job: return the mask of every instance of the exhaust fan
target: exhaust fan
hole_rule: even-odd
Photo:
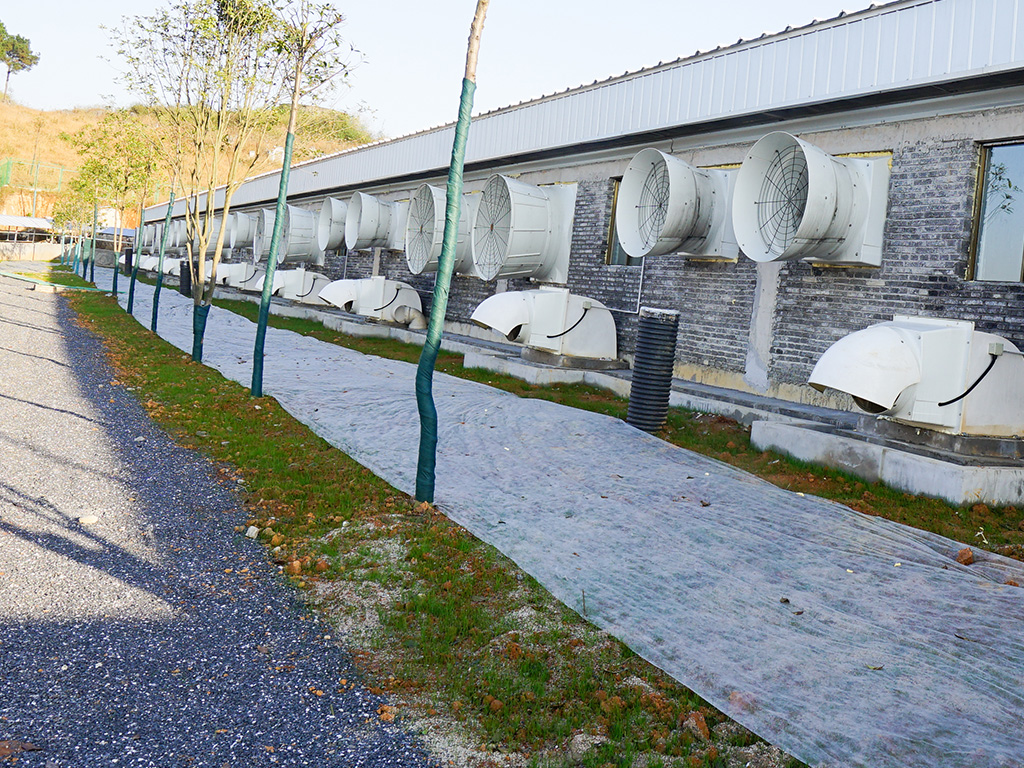
[[[222,217],[213,217],[212,224],[210,230],[210,238],[207,244],[206,251],[206,255],[210,256],[215,252],[217,240],[222,224]],[[227,232],[225,232],[225,238],[222,250],[222,253],[225,254],[229,252],[230,248],[227,237]],[[193,243],[193,250],[197,253],[198,245],[198,236]]]
[[[231,215],[234,221],[230,231],[230,248],[233,250],[237,249],[252,248],[256,231],[257,217],[249,214],[239,212]]]
[[[623,250],[633,258],[679,252],[689,255],[734,260],[738,257],[738,248],[733,231],[730,205],[735,171],[698,169],[678,158],[653,148],[645,148],[636,154],[630,162],[621,181],[616,208],[616,228]]]
[[[378,276],[370,278],[334,281],[320,291],[319,298],[345,311],[381,321],[408,324],[412,327],[426,327],[422,313],[422,307],[419,295],[412,287],[405,283]]]
[[[229,269],[227,279],[227,285],[240,290],[247,291],[257,291],[256,285],[262,288],[262,280],[266,271],[249,262],[238,262],[232,264],[226,265]]]
[[[318,222],[317,244],[320,251],[336,250],[343,246],[345,241],[345,228],[347,209],[347,202],[329,197],[323,202]]]
[[[328,277],[320,273],[307,271],[303,268],[282,271],[283,284],[279,292],[282,298],[302,303],[313,304],[326,304],[323,300],[319,298],[319,294],[331,281]]]
[[[446,212],[446,190],[423,183],[411,199],[406,227],[405,250],[408,267],[412,274],[436,272],[441,252]],[[467,194],[462,196],[455,253],[454,272],[461,274],[472,274],[473,265],[470,244],[470,225],[480,196]]]
[[[367,250],[376,247],[387,248],[389,243],[389,234],[392,222],[393,205],[378,198],[361,192],[355,192],[350,199],[347,207],[345,223],[345,244],[348,250]]]
[[[511,341],[522,342],[529,348],[556,355],[605,360],[615,360],[617,355],[615,323],[610,311],[598,301],[571,293],[566,289],[546,286],[535,290],[498,293],[483,301],[474,311],[470,319],[474,323],[496,330]]]
[[[254,261],[258,261],[269,254],[271,240],[276,217],[276,213],[274,209],[261,209],[256,215],[256,224],[252,244]]]
[[[576,185],[555,185],[542,188],[498,174],[491,177],[486,184],[475,214],[471,234],[471,251],[476,273],[484,280],[518,277],[530,277],[542,282],[563,283],[567,282],[571,233],[576,191]]]
[[[849,394],[863,411],[894,420],[954,434],[1005,436],[1024,434],[1024,360],[1014,344],[996,335],[975,331],[972,322],[920,317],[895,316],[893,321],[880,323],[844,337],[828,348],[815,365],[808,382],[816,389],[832,388]]]
[[[285,211],[281,240],[278,255],[278,263],[296,262],[322,264],[324,259],[324,252],[317,247],[317,233],[318,217],[313,212],[293,206],[287,205]]]
[[[733,222],[740,249],[753,261],[764,262],[800,259],[831,264],[880,266],[882,243],[888,192],[889,168],[887,159],[854,159],[833,157],[817,147],[784,132],[774,132],[765,136],[754,145],[737,174],[733,210]]]

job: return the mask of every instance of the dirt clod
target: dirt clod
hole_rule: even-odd
[[[970,565],[974,563],[974,556],[972,550],[968,547],[960,550],[955,558],[957,562],[963,565]]]

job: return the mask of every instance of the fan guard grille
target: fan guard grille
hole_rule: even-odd
[[[651,250],[658,240],[664,227],[668,210],[670,194],[670,186],[668,168],[662,160],[653,163],[642,187],[637,205],[638,232],[645,251]]]
[[[407,261],[410,269],[414,274],[420,274],[431,260],[434,242],[435,224],[435,209],[433,195],[429,187],[423,186],[419,190],[410,203],[408,218],[406,250]]]
[[[807,161],[804,152],[799,145],[794,144],[777,151],[763,176],[758,198],[755,202],[757,209],[758,229],[768,252],[781,256],[791,245],[802,220],[807,203],[809,180]]]
[[[507,258],[511,228],[511,197],[508,189],[501,176],[495,176],[487,183],[481,198],[474,229],[474,260],[484,279],[489,280],[499,273]]]

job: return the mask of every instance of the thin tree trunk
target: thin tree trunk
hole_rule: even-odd
[[[474,93],[477,61],[483,25],[489,0],[478,0],[470,32],[464,78],[447,185],[445,225],[426,338],[417,371],[415,388],[420,419],[420,437],[415,496],[417,500],[433,503],[434,497],[437,438],[437,413],[432,394],[432,378],[439,351],[453,270],[462,190],[462,175]]]

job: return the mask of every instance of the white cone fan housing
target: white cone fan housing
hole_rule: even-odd
[[[486,328],[492,328],[510,341],[522,342],[529,338],[532,306],[525,291],[506,291],[488,297],[475,308],[470,318],[471,322]]]
[[[422,307],[419,295],[412,287],[405,283],[378,276],[364,279],[334,281],[320,291],[319,297],[329,303],[339,307],[345,311],[386,322],[400,322],[404,324],[411,322],[417,315],[422,316]]]
[[[246,213],[239,212],[231,214],[234,221],[233,225],[230,230],[230,247],[232,250],[252,247],[256,231],[257,217]]]
[[[324,301],[337,307],[347,312],[353,312],[355,304],[359,297],[361,279],[343,279],[331,282],[320,291],[319,298]]]
[[[829,388],[850,393],[863,410],[873,413],[886,413],[893,409],[901,395],[917,385],[922,375],[914,337],[890,323],[882,323],[851,334],[834,343],[818,360],[809,379],[809,384],[820,391]]]
[[[259,268],[249,262],[243,262],[230,265],[230,269],[227,281],[228,285],[237,289],[245,291],[255,291],[257,283],[262,287],[262,278],[266,271]]]
[[[1013,344],[996,335],[975,331],[971,322],[933,318],[897,316],[893,321],[877,324],[839,340],[825,351],[812,372],[808,383],[818,389],[831,388],[851,394],[863,410],[891,419],[944,432],[997,436],[1020,435],[1024,430],[1024,361]],[[989,353],[993,346],[1009,352],[995,358]]]
[[[407,264],[411,274],[437,272],[442,246],[447,202],[445,189],[423,183],[411,198],[406,226],[405,249]],[[454,271],[462,275],[472,270],[472,257],[469,245],[470,226],[479,196],[473,195],[463,195],[460,202],[460,212],[456,245]]]
[[[558,264],[561,248],[554,230],[565,228],[566,222],[556,220],[556,205],[547,190],[496,173],[489,179],[484,188],[474,219],[471,238],[472,257],[476,273],[484,280],[518,277],[533,277],[541,280],[550,277]]]
[[[209,236],[209,240],[206,247],[206,255],[211,255],[215,252],[217,241],[223,221],[221,217],[218,216],[213,218]],[[222,251],[228,251],[230,247],[227,237],[227,232],[225,232],[225,239],[223,243]],[[194,242],[194,253],[197,249],[198,245],[198,236]]]
[[[377,247],[387,247],[392,217],[392,204],[370,195],[356,191],[349,200],[346,214],[345,231],[345,245],[350,250],[365,250]]]
[[[634,156],[625,172],[619,188],[616,210],[616,226],[622,248],[633,258],[683,251],[698,252],[703,246],[712,230],[713,214],[716,203],[725,204],[725,199],[717,202],[714,183],[709,172],[696,168],[682,160],[652,148],[645,148]]]
[[[298,262],[307,263],[322,263],[324,253],[318,248],[317,239],[318,216],[314,212],[293,206],[286,206],[279,252],[278,263]]]
[[[272,235],[276,217],[276,211],[273,209],[261,209],[256,215],[256,225],[253,240],[253,258],[257,261],[268,256],[270,248]]]
[[[773,132],[760,139],[750,151],[737,174],[733,206],[733,222],[740,249],[753,261],[766,262],[799,259],[871,266],[880,266],[889,172],[887,160],[838,159],[809,143],[783,132]]]
[[[301,280],[294,278],[290,281],[286,281],[285,287],[282,291],[282,297],[301,303],[319,305],[327,304],[319,297],[320,291],[332,281],[324,274],[302,270],[290,270],[294,272],[303,272]]]
[[[488,298],[477,307],[471,318],[473,322],[497,330],[511,340],[524,342],[527,347],[552,354],[579,358],[614,360],[617,355],[615,323],[610,311],[598,301],[570,293],[567,289],[547,286],[535,290],[500,293]]]
[[[347,209],[347,202],[329,197],[323,201],[318,221],[317,243],[320,251],[337,250],[345,244],[345,229]]]

